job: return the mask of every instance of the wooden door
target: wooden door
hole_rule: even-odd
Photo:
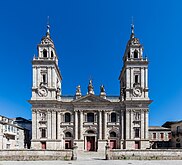
[[[42,143],[42,149],[45,150],[46,148],[46,142],[42,142],[41,145]]]
[[[135,149],[140,149],[140,142],[139,141],[135,141]]]
[[[116,149],[116,140],[110,140],[110,149]]]
[[[71,149],[71,141],[70,140],[66,140],[65,143],[65,149]]]
[[[87,151],[95,151],[95,137],[87,137]]]

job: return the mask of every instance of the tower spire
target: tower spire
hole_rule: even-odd
[[[46,36],[49,36],[50,38],[50,24],[49,15],[47,18],[47,29]]]
[[[133,15],[132,17],[131,30],[131,38],[134,38],[134,26]]]

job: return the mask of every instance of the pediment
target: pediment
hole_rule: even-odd
[[[78,103],[105,103],[103,102],[107,103],[111,102],[105,99],[100,97],[101,96],[97,96],[90,94],[88,95],[87,95],[73,101],[73,102]]]

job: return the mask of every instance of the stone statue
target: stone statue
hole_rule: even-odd
[[[106,98],[106,94],[105,90],[104,85],[101,85],[100,88],[100,97],[104,98],[105,99]]]
[[[88,90],[88,94],[94,94],[93,85],[92,84],[92,80],[89,81]]]
[[[100,88],[100,92],[104,92],[105,94],[105,90],[104,85],[101,85]]]
[[[79,84],[76,88],[76,92],[77,94],[81,94],[81,86]]]

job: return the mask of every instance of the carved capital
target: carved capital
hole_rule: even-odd
[[[149,112],[149,109],[145,109],[142,111],[146,112]]]
[[[32,113],[34,113],[34,115],[37,111],[37,109],[32,109]]]

